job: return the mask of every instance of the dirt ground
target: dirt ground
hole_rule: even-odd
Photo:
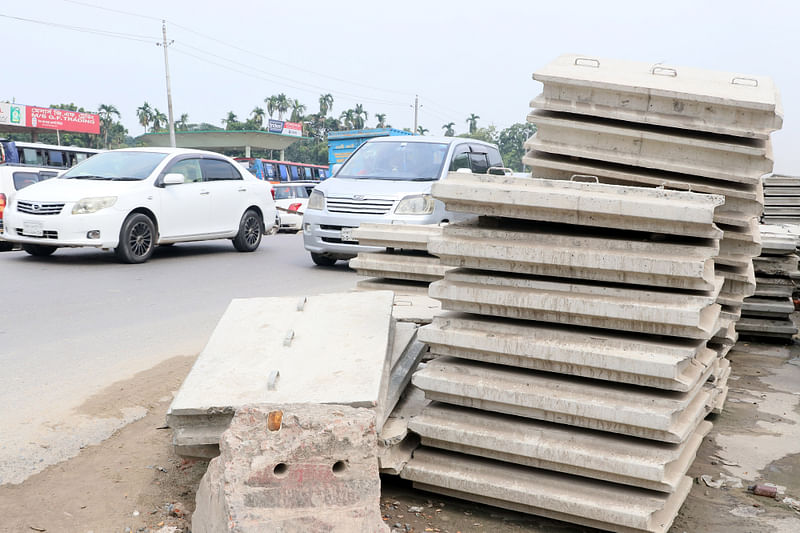
[[[146,406],[147,415],[123,428],[99,445],[86,447],[77,457],[50,467],[20,484],[0,486],[0,532],[117,533],[189,533],[195,493],[207,465],[205,461],[186,462],[173,453],[170,430],[164,427],[165,414],[171,400],[193,363],[194,357],[175,357],[126,381],[115,384],[83,405],[80,412],[94,416],[113,416],[120,408]],[[718,532],[793,533],[800,531],[800,513],[781,500],[786,497],[800,498],[800,367],[796,363],[800,347],[778,348],[740,343],[729,357],[734,368],[730,395],[723,414],[713,417],[714,428],[704,442],[689,473],[696,482],[670,533]],[[394,532],[530,532],[585,533],[595,530],[416,491],[398,478],[384,477],[381,504],[384,519]],[[745,490],[748,483],[768,481],[787,487],[778,500],[752,495]],[[744,487],[708,487],[698,476],[706,474],[717,480],[722,472],[743,479]]]

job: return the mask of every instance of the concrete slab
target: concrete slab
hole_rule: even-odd
[[[500,319],[455,313],[446,313],[419,330],[419,339],[429,345],[433,353],[516,367],[677,391],[687,391],[693,388],[717,355],[714,351],[705,347],[705,341],[653,337],[569,326],[564,327],[543,323]]]
[[[399,475],[402,470],[411,459],[413,451],[420,445],[419,435],[408,431],[408,425],[412,417],[420,415],[431,402],[425,398],[424,392],[412,385],[407,385],[401,397],[378,435],[378,453],[379,469],[382,474]]]
[[[435,402],[410,421],[410,429],[420,435],[423,446],[442,449],[533,467],[664,492],[673,492],[678,488],[695,456],[700,443],[711,427],[711,422],[702,422],[693,435],[680,445],[660,443],[603,432],[587,430],[460,407]]]
[[[780,256],[761,256],[752,258],[755,271],[760,274],[774,276],[781,276],[790,277],[798,272],[798,255],[792,254]]]
[[[670,66],[603,58],[583,58],[577,55],[563,55],[533,74],[534,79],[543,83],[545,91],[531,103],[531,107],[669,127],[705,131],[720,134],[765,139],[782,126],[782,108],[778,91],[771,78],[677,66]]]
[[[761,224],[759,228],[761,238],[762,250],[762,254],[767,255],[788,255],[795,252],[799,243],[798,234],[784,227],[775,225],[765,225]]]
[[[349,261],[349,266],[363,276],[428,282],[441,279],[449,268],[441,264],[439,258],[419,253],[411,254],[392,252],[369,252],[367,253],[360,253]]]
[[[677,490],[671,495],[530,468],[449,452],[420,448],[400,476],[413,481],[416,488],[476,502],[620,533],[666,533],[691,487],[691,479],[687,477],[682,480]]]
[[[707,340],[712,334],[721,308],[715,303],[724,279],[717,277],[715,290],[699,294],[688,294],[653,288],[645,290],[598,285],[586,282],[537,279],[522,275],[457,269],[447,272],[445,279],[432,284],[429,291],[430,296],[441,301],[443,309],[510,318],[548,322]]]
[[[396,323],[390,362],[390,366],[385,369],[385,373],[380,394],[380,400],[376,406],[376,426],[379,432],[383,429],[384,424],[394,409],[411,379],[411,375],[416,369],[423,356],[427,351],[427,346],[417,339],[419,326],[411,323]]]
[[[438,225],[388,224],[376,224],[362,223],[359,227],[351,230],[351,237],[363,245],[409,250],[415,250],[426,251],[429,237],[441,234],[442,226]]]
[[[399,280],[384,278],[370,278],[357,281],[355,290],[362,291],[388,290],[393,292],[397,295],[427,295],[429,284],[428,282],[422,282],[406,280]]]
[[[586,183],[474,174],[450,173],[447,178],[433,184],[433,195],[453,211],[483,215],[579,225],[719,239],[721,232],[713,223],[714,210],[725,201],[721,196],[635,187],[625,187],[595,183]]]
[[[388,533],[389,528],[383,523],[380,508],[380,479],[378,473],[377,440],[372,410],[333,405],[301,405],[281,403],[244,407],[238,411],[221,441],[221,456],[211,461],[199,487],[196,498],[197,506],[192,518],[192,531],[199,533],[251,533],[267,531],[307,533],[371,531]]]
[[[776,318],[789,317],[795,310],[794,304],[791,297],[775,298],[749,297],[745,299],[742,306],[742,312],[744,316],[771,318]]]
[[[756,276],[756,288],[753,296],[777,298],[786,297],[791,298],[796,288],[794,281],[790,279],[782,277],[778,277]]]
[[[537,132],[525,144],[525,149],[642,167],[756,185],[764,174],[772,171],[773,161],[771,141],[764,140],[723,137],[684,130],[666,129],[645,125],[625,123],[591,117],[534,110],[527,117],[528,122],[537,125]]]
[[[397,294],[394,299],[392,315],[395,320],[401,322],[412,322],[416,324],[427,324],[431,322],[434,317],[442,313],[442,309],[441,302],[423,294]]]
[[[796,187],[800,188],[800,176],[790,176],[786,175],[772,174],[763,178],[764,185],[768,187],[778,187],[782,186],[789,187]]]
[[[303,297],[234,299],[225,312],[174,399],[167,413],[167,423],[174,431],[174,443],[180,451],[180,446],[215,445],[214,434],[219,438],[218,430],[225,427],[238,407],[258,403],[307,403],[336,404],[374,408],[381,400],[389,363],[387,353],[392,337],[392,317],[393,293],[386,291],[363,293],[354,292]],[[204,443],[187,437],[192,431],[205,438]],[[335,324],[330,322],[330,316],[337,316]],[[324,324],[331,324],[326,332]]]
[[[537,223],[482,217],[480,221],[452,224],[445,228],[441,236],[432,237],[429,246],[430,253],[438,256],[444,265],[554,277],[697,290],[712,290],[715,282],[713,257],[718,254],[718,240],[701,241],[676,238],[657,238],[639,233],[621,232],[606,229],[595,231],[591,228]]]
[[[737,328],[743,336],[754,337],[774,338],[781,340],[789,340],[794,336],[798,334],[798,327],[789,319],[781,320],[747,317],[742,317],[737,324]]]
[[[683,443],[694,431],[708,411],[707,402],[709,394],[702,387],[703,377],[693,390],[683,393],[623,385],[514,368],[449,357],[441,357],[432,361],[413,375],[412,382],[425,392],[427,399],[494,412],[673,443]]]

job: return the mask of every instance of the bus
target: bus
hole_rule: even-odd
[[[0,139],[0,164],[10,164],[61,169],[67,169],[95,154],[103,150],[70,146],[51,145],[40,143],[25,142]]]
[[[259,158],[250,158],[240,157],[234,159],[254,175],[260,179],[274,182],[297,181],[322,181],[330,177],[328,166],[293,162],[287,161],[278,161]]]

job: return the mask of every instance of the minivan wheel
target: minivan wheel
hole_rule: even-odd
[[[336,259],[327,255],[311,252],[310,254],[313,262],[319,266],[333,266],[337,261]]]
[[[242,252],[253,252],[258,248],[261,241],[263,224],[262,219],[258,212],[252,209],[248,209],[243,216],[240,222],[239,230],[236,236],[233,240],[233,244],[236,250]]]
[[[151,219],[147,216],[141,213],[134,213],[125,220],[120,230],[119,243],[115,249],[115,253],[118,259],[123,263],[134,264],[142,263],[148,260],[152,254],[155,248],[155,227]]]
[[[22,244],[22,249],[29,254],[36,257],[44,257],[52,255],[56,251],[56,247],[52,246],[33,244]]]

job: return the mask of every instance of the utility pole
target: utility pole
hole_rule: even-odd
[[[168,107],[168,123],[170,138],[170,147],[176,147],[176,139],[174,125],[173,111],[171,90],[167,47],[175,41],[167,42],[166,27],[165,20],[162,20],[162,25],[163,43],[157,43],[158,46],[163,46],[164,52],[165,69],[166,77],[166,84]]]
[[[414,125],[413,134],[417,135],[416,134],[418,129],[418,120],[419,100],[418,95],[415,95],[414,114]]]

